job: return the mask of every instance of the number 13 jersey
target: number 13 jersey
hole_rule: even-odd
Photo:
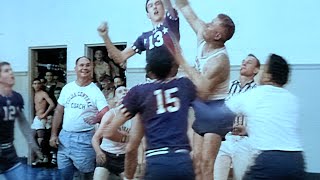
[[[170,14],[171,13],[167,12],[164,21],[153,29],[153,30],[146,32],[142,33],[133,44],[132,49],[137,53],[141,54],[142,51],[146,51],[146,55],[148,58],[149,54],[149,50],[151,50],[157,48],[161,48],[165,47],[173,51],[174,51],[174,42],[179,42],[180,38],[179,25],[179,19],[176,15],[177,18],[173,18]],[[177,15],[176,11],[173,12]]]

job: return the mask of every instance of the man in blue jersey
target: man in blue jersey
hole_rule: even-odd
[[[192,101],[195,99],[196,95],[195,87],[189,79],[185,78],[176,78],[172,76],[176,71],[174,64],[174,56],[166,49],[159,50],[150,52],[152,59],[148,59],[146,70],[152,73],[156,79],[155,81],[135,86],[128,93],[123,101],[123,108],[120,114],[121,117],[110,124],[110,128],[105,130],[104,136],[109,137],[116,132],[118,127],[134,115],[139,114],[140,116],[131,132],[130,139],[127,148],[125,166],[125,175],[127,179],[132,179],[134,174],[137,162],[137,151],[142,137],[145,135],[147,147],[146,152],[146,169],[145,180],[151,180],[164,179],[168,180],[185,179],[183,180],[194,179],[194,175],[192,161],[189,154],[190,150],[189,140],[187,135],[188,125],[188,111]]]
[[[21,130],[32,150],[35,151],[38,158],[43,159],[43,156],[33,137],[33,133],[28,122],[25,117],[23,112],[23,108],[24,104],[22,96],[18,93],[12,89],[12,88],[15,83],[15,79],[10,64],[7,62],[0,62],[0,175],[4,175],[8,180],[25,179],[26,177],[26,169],[20,162],[13,144],[14,138],[14,128],[15,120],[17,120],[19,124]]]
[[[103,39],[105,43],[108,53],[109,57],[119,64],[123,64],[128,59],[137,53],[141,54],[144,51],[146,51],[147,61],[148,61],[150,54],[150,50],[158,49],[163,47],[167,47],[172,50],[174,49],[173,42],[175,41],[179,41],[180,37],[179,26],[179,20],[177,12],[172,6],[170,0],[146,0],[146,10],[148,18],[150,19],[154,28],[147,32],[142,33],[136,40],[133,45],[128,47],[122,51],[118,50],[112,43],[108,35],[108,28],[107,23],[103,23],[98,27],[98,31],[100,35]]]

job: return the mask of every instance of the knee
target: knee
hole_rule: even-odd
[[[212,162],[212,159],[205,156],[202,156],[201,160],[201,164],[206,167],[211,166],[213,166],[214,162],[213,160]]]
[[[192,156],[194,162],[197,164],[199,164],[201,162],[202,156],[201,152],[193,152],[192,154],[193,158]]]

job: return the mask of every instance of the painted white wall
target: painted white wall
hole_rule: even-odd
[[[144,0],[135,1],[129,0],[116,1],[100,0],[89,1],[83,0],[59,0],[51,1],[47,0],[17,1],[2,1],[0,8],[0,45],[1,49],[0,54],[1,59],[12,62],[15,71],[26,71],[28,67],[28,47],[35,46],[67,45],[68,51],[68,69],[72,70],[74,66],[74,60],[84,54],[84,44],[101,43],[101,39],[95,30],[102,20],[108,20],[110,27],[110,36],[114,42],[127,42],[131,44],[141,32],[152,28],[144,9]],[[266,56],[270,53],[277,53],[287,58],[291,64],[307,64],[320,63],[318,56],[315,52],[318,48],[318,42],[320,38],[320,13],[316,13],[320,5],[320,1],[310,0],[301,1],[297,0],[279,0],[258,1],[254,0],[238,1],[200,0],[190,0],[192,6],[201,19],[209,21],[219,13],[226,13],[232,17],[236,25],[236,32],[232,40],[227,43],[231,59],[231,64],[238,65],[246,54],[253,53],[264,62]],[[195,37],[191,29],[182,16],[181,21],[181,43],[188,60],[192,60],[195,55]],[[129,62],[129,67],[144,67],[145,60],[144,56],[136,56]]]

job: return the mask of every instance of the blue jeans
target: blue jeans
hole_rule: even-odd
[[[17,164],[8,170],[3,173],[3,174],[6,179],[7,180],[15,180],[24,179],[29,179],[25,177],[27,176],[27,173],[26,168],[28,168],[24,165],[25,164],[19,163]]]
[[[64,179],[72,179],[74,172],[78,170],[81,174],[89,174],[94,172],[95,166],[95,159],[96,155],[94,150],[91,144],[91,140],[95,131],[79,132],[69,132],[62,130],[59,135],[59,140],[60,144],[59,144],[57,157],[58,163],[58,168],[61,174]]]

